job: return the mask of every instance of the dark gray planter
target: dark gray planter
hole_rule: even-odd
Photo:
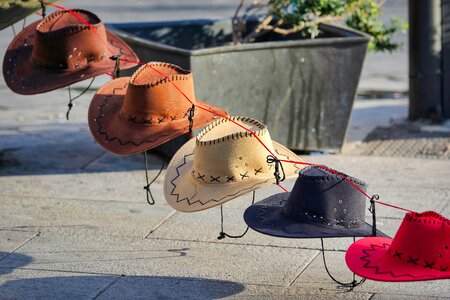
[[[143,62],[154,61],[166,61],[193,71],[194,75],[196,94],[198,98],[228,110],[231,115],[241,115],[253,117],[267,124],[273,139],[294,150],[339,152],[343,144],[369,39],[366,35],[349,29],[326,25],[321,25],[322,35],[314,40],[304,39],[298,34],[284,38],[274,35],[266,35],[263,40],[256,43],[236,45],[226,45],[231,39],[231,20],[193,20],[189,21],[147,23],[108,24],[108,26],[132,46]]]

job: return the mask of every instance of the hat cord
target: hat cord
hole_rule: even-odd
[[[120,59],[123,54],[122,50],[120,50],[119,54],[111,55],[113,56],[109,57],[111,60],[115,61],[115,64],[114,69],[112,73],[113,75],[113,79],[120,77]]]
[[[72,102],[80,97],[87,92],[90,88],[95,79],[95,77],[93,77],[88,86],[78,95],[72,98],[71,89],[70,84],[68,87],[69,94],[69,98],[68,109],[66,113],[66,120],[69,120],[69,115],[71,110],[73,106],[73,104]]]
[[[147,154],[147,150],[145,150],[144,153],[144,157],[145,175],[147,184],[142,188],[146,190],[146,196],[147,202],[150,206],[155,204],[155,200],[152,194],[151,189],[151,185],[155,182],[162,172],[166,163],[166,160],[164,159],[160,169],[156,176],[153,178],[151,182],[149,182],[148,170],[147,163],[148,165]]]
[[[42,18],[45,18],[46,16],[46,6],[43,0],[39,0],[39,1],[41,5],[41,12]]]
[[[372,236],[376,236],[377,231],[376,226],[376,211],[375,206],[376,200],[379,200],[379,195],[375,194],[371,197],[370,202],[370,206],[368,210],[371,212],[372,216]]]
[[[340,287],[345,288],[349,288],[350,292],[351,291],[356,287],[363,284],[366,280],[367,279],[362,277],[360,281],[356,281],[355,274],[353,271],[353,280],[350,282],[344,283],[339,281],[332,276],[327,266],[325,256],[325,252],[323,238],[320,238],[321,242],[321,249],[324,266],[327,273],[330,278],[336,283],[340,285]],[[355,242],[355,237],[353,237],[353,242]]]
[[[280,182],[285,180],[285,172],[282,164],[280,160],[276,157],[272,155],[268,155],[266,159],[266,162],[270,164],[273,163],[275,163],[275,169],[274,176],[276,180],[276,184],[279,185]],[[282,178],[280,175],[280,168],[281,170],[282,174]]]
[[[13,23],[11,26],[13,33],[14,37],[16,37],[16,33],[15,28]],[[22,30],[25,28],[26,24],[26,16],[23,20],[22,26]]]
[[[249,225],[241,235],[230,235],[224,232],[223,215],[223,209],[222,205],[220,205],[221,219],[221,230],[218,237],[216,238],[220,240],[226,238],[224,237],[233,238],[241,238],[246,235],[249,229]],[[250,204],[254,204],[255,198],[255,191],[253,191],[253,196],[252,203]]]
[[[188,109],[189,130],[189,133],[192,137],[193,127],[193,123],[195,116],[195,106],[193,103],[192,106],[190,109]]]

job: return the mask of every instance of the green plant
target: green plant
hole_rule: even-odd
[[[408,25],[407,23],[397,18],[392,18],[390,27],[381,22],[378,18],[382,12],[380,8],[385,2],[382,0],[269,0],[265,1],[261,0],[251,1],[253,2],[244,8],[246,0],[241,0],[239,5],[233,18],[233,43],[246,43],[255,41],[256,38],[268,32],[273,32],[283,35],[287,35],[300,32],[306,37],[313,38],[319,35],[319,23],[345,22],[348,26],[366,33],[374,37],[369,44],[369,50],[382,51],[392,51],[398,48],[399,44],[393,43],[392,38],[396,32],[407,29]],[[248,18],[255,15],[262,15],[261,22],[249,32],[245,32],[245,25]]]

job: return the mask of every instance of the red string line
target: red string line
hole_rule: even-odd
[[[284,160],[283,159],[279,162],[284,162],[318,167],[328,171],[336,175],[340,176],[356,189],[369,199],[373,198],[359,187],[345,175],[337,171],[322,165],[315,164],[302,161]],[[258,140],[258,141],[270,154],[276,158],[276,156],[260,139],[252,130],[238,123],[227,116],[216,112],[209,109],[200,105],[195,105],[199,108],[210,113],[226,119],[250,133],[254,137]],[[93,26],[72,10],[66,8],[62,6],[47,2],[43,0],[44,4],[52,6],[62,10],[67,10],[78,19],[88,26],[97,36],[100,41],[105,45],[112,54],[115,54],[111,49],[107,43],[102,39]],[[140,65],[146,65],[169,81],[191,104],[193,104],[192,100],[165,74],[155,68],[147,63],[133,61],[122,58],[117,58],[121,61],[133,63]],[[409,212],[413,212],[413,211],[394,205],[373,199],[374,202],[389,207]],[[285,192],[289,192],[284,187],[279,184],[276,184]],[[105,73],[112,77],[114,77],[111,73]],[[193,139],[194,135],[190,134]]]
[[[92,25],[81,17],[81,16],[72,10],[56,4],[50,3],[44,0],[41,1],[46,5],[49,5],[57,8],[61,10],[67,10],[67,11],[89,27],[94,33],[98,38],[106,47],[111,53],[112,55],[116,54],[109,46],[106,41],[104,41]]]
[[[278,186],[285,192],[288,192],[288,190],[279,184],[275,184]]]
[[[298,161],[286,160],[281,160],[279,161],[297,164],[301,164],[305,165],[318,167],[328,171],[336,175],[340,176],[356,189],[363,194],[366,198],[371,199],[373,198],[370,196],[355,183],[351,180],[344,174],[340,172],[327,167],[326,166],[312,163]],[[380,201],[373,199],[374,202],[387,206],[401,210],[409,212],[414,212],[411,210],[407,209],[397,206]]]

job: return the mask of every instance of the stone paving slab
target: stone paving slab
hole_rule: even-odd
[[[2,205],[2,214],[9,217],[0,218],[0,229],[29,230],[59,234],[66,234],[70,232],[77,235],[89,235],[96,236],[103,235],[124,236],[145,237],[149,231],[171,215],[172,209],[166,206],[162,206],[157,209],[149,209],[147,203],[93,201],[89,200],[78,200],[46,198],[29,198],[0,196],[0,201]],[[19,206],[21,210],[21,214],[16,213]],[[2,233],[0,230],[0,239]]]
[[[94,91],[89,92],[77,99],[73,103],[74,107],[71,109],[69,122],[66,119],[67,105],[69,101],[69,96],[67,88],[38,95],[22,95],[16,94],[5,87],[0,87],[0,125],[7,126],[14,124],[17,126],[24,125],[47,124],[50,122],[56,122],[62,124],[84,123],[86,126],[87,114],[87,110],[91,99]],[[78,95],[78,91],[73,89],[73,96]],[[0,76],[0,83],[4,81],[3,76]]]
[[[87,299],[93,299],[111,285],[118,280],[119,276],[96,276],[77,273],[72,273],[55,271],[16,269],[0,268],[0,274],[7,272],[6,275],[0,276],[0,298],[3,299]]]
[[[317,251],[254,246],[192,242],[155,240],[136,238],[95,235],[58,235],[43,233],[19,249],[20,253],[32,257],[34,261],[23,268],[90,273],[137,275],[147,275],[193,277],[235,281],[243,283],[288,286],[319,252]],[[0,267],[14,267],[21,264],[21,260],[13,260],[7,257],[0,262]]]
[[[85,166],[91,162],[94,158],[99,156],[104,151],[92,142],[86,143],[90,138],[90,133],[84,130],[73,132],[64,131],[56,133],[52,131],[46,131],[45,129],[34,135],[29,144],[26,140],[28,136],[28,132],[21,132],[17,135],[7,135],[5,139],[7,144],[7,153],[3,155],[2,159],[4,167],[1,169],[0,174],[4,175],[23,174],[30,174],[40,172],[45,174],[52,173],[72,172]],[[39,139],[39,143],[32,143],[32,139]],[[5,148],[3,148],[1,153],[4,153]]]
[[[94,160],[82,169],[87,171],[108,172],[126,171],[135,170],[142,170],[142,173],[144,173],[144,155],[140,154],[128,156],[115,154],[105,151],[105,153]],[[147,155],[147,166],[150,170],[150,172],[155,171],[155,175],[162,165],[165,157],[161,156],[156,153],[149,151]],[[164,164],[167,166],[167,163]]]
[[[405,295],[418,297],[421,296],[449,297],[450,293],[450,286],[447,280],[442,280],[415,282],[398,283],[392,282],[383,282],[367,280],[364,284],[355,288],[355,291],[373,293],[384,293],[389,290],[388,298],[392,295]],[[322,288],[331,289],[337,285],[328,277],[323,266],[323,258],[320,254],[296,280],[292,286],[307,286],[311,288]],[[345,261],[345,252],[326,252],[326,259],[329,270],[336,279],[342,281],[347,282],[352,280],[352,273],[347,267]],[[335,288],[336,291],[340,290]]]
[[[0,195],[45,198],[68,199],[80,199],[104,201],[118,201],[127,202],[146,203],[146,196],[143,187],[146,183],[144,170],[138,171],[131,171],[96,173],[98,172],[88,173],[60,174],[43,175],[21,176],[0,176],[0,184],[2,188]],[[162,194],[162,185],[160,184],[163,178],[159,178],[156,182],[152,189],[156,199],[156,208],[160,205],[165,206],[167,205]],[[151,170],[148,175],[152,178],[156,175],[157,170]],[[150,205],[148,209],[154,209]]]

